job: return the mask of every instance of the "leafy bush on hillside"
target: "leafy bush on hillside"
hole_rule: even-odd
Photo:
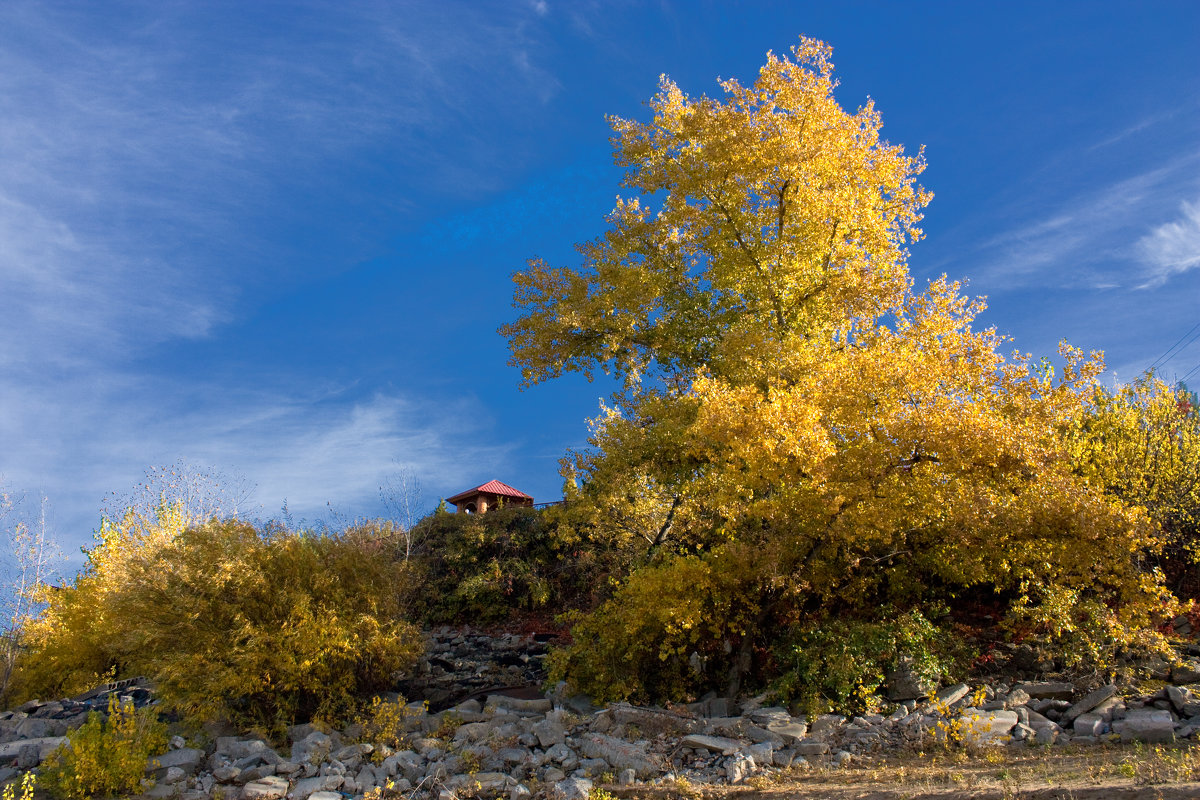
[[[780,700],[797,703],[811,712],[821,712],[831,709],[853,714],[873,712],[877,696],[892,672],[904,665],[915,678],[932,685],[951,675],[967,653],[966,648],[946,630],[935,625],[918,609],[902,613],[890,608],[881,608],[875,620],[851,619],[831,619],[798,627],[784,636],[777,650],[781,674],[774,684]]]
[[[611,597],[592,612],[577,611],[566,616],[572,626],[573,645],[551,653],[551,680],[569,679],[576,688],[602,700],[633,699],[638,701],[687,700],[711,689],[724,693],[732,680],[740,680],[743,666],[733,675],[744,642],[752,640],[759,613],[752,557],[731,549],[701,556],[677,556],[633,572]]]
[[[107,718],[91,711],[85,724],[71,734],[70,739],[47,758],[41,769],[42,785],[56,797],[78,800],[101,797],[129,796],[140,791],[148,758],[164,751],[167,745],[166,726],[160,723],[153,709],[135,710],[131,704],[120,704],[114,695],[110,700]]]
[[[101,675],[148,675],[156,680],[165,703],[197,721],[218,717],[273,733],[294,722],[315,717],[334,719],[353,711],[360,699],[388,688],[395,672],[413,664],[423,645],[418,630],[405,620],[402,597],[408,574],[405,565],[392,557],[391,545],[369,528],[354,529],[338,536],[319,536],[272,529],[262,533],[244,522],[213,522],[181,531],[114,559],[114,551],[128,542],[114,532],[90,556],[89,565],[70,586],[49,594],[46,612],[30,626],[19,679],[27,694],[79,689]]]
[[[1200,599],[1200,469],[1200,414],[1183,388],[1173,388],[1149,374],[1115,391],[1097,385],[1086,414],[1080,416],[1067,435],[1073,469],[1094,488],[1131,505],[1142,508],[1163,533],[1166,544],[1160,564],[1174,592]]]
[[[124,644],[133,622],[115,613],[114,603],[134,563],[157,558],[159,551],[185,530],[192,520],[181,506],[164,503],[150,513],[127,512],[119,521],[105,518],[95,536],[95,545],[86,551],[86,564],[72,581],[62,586],[40,586],[34,599],[42,605],[42,612],[24,626],[21,645],[25,652],[17,664],[9,702],[35,697],[58,697],[80,693],[116,676],[126,677],[140,674],[145,654]]]
[[[409,563],[414,572],[412,603],[429,621],[497,621],[521,612],[558,611],[581,604],[590,605],[591,594],[606,587],[608,566],[603,552],[577,536],[563,536],[558,509],[542,510],[520,507],[504,507],[481,514],[435,512],[415,525],[412,537],[419,545]]]

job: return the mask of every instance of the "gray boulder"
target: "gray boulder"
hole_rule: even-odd
[[[1065,682],[1039,681],[1037,682],[1026,682],[1018,684],[1013,688],[1025,691],[1032,699],[1049,699],[1068,700],[1074,695],[1075,685]]]
[[[246,784],[242,789],[240,796],[241,800],[274,800],[285,797],[288,791],[288,781],[273,775]]]
[[[557,800],[588,800],[593,788],[593,782],[585,778],[570,777],[556,782],[553,787],[552,796]]]
[[[731,755],[741,749],[741,743],[734,739],[696,734],[683,737],[680,741],[680,746],[689,747],[699,750],[705,750],[726,755]]]
[[[633,769],[638,776],[644,778],[659,773],[660,766],[642,747],[601,733],[589,733],[580,738],[580,749],[587,757],[602,759],[618,770]]]
[[[966,709],[961,717],[965,724],[963,733],[966,740],[984,743],[1008,736],[1013,729],[1019,722],[1018,715],[1013,711],[1000,709],[988,711],[982,711],[975,709]]]
[[[1077,702],[1064,712],[1061,718],[1061,723],[1065,725],[1071,723],[1080,715],[1092,710],[1105,701],[1117,694],[1118,688],[1111,684],[1096,689]]]
[[[739,752],[730,757],[726,763],[726,776],[729,783],[734,784],[742,783],[752,775],[756,767],[754,758],[747,754]]]
[[[1190,661],[1172,667],[1170,673],[1170,681],[1176,685],[1200,682],[1200,662]]]
[[[301,764],[308,763],[319,763],[327,757],[332,748],[332,739],[327,735],[318,731],[313,731],[302,739],[293,743],[290,761]]]
[[[537,738],[539,745],[543,748],[547,748],[565,741],[567,733],[566,729],[562,724],[551,719],[545,719],[535,723],[532,727],[532,732]]]
[[[1075,735],[1082,736],[1099,737],[1104,731],[1105,723],[1101,715],[1093,712],[1087,712],[1080,715],[1074,720],[1073,729]]]
[[[950,706],[957,702],[970,693],[970,687],[964,683],[955,685],[938,690],[934,696],[938,704],[946,706]]]
[[[1149,743],[1167,743],[1175,741],[1175,723],[1169,711],[1150,708],[1130,709],[1125,719],[1112,722],[1112,730],[1121,736],[1122,742],[1139,741]]]
[[[937,688],[937,683],[918,674],[910,658],[902,658],[897,668],[887,676],[886,694],[888,701],[897,702],[924,698],[931,695]]]
[[[164,779],[168,771],[173,768],[181,769],[185,775],[194,775],[204,760],[204,751],[193,748],[180,748],[149,759],[146,768],[146,773],[156,780]]]
[[[22,739],[30,739],[63,736],[67,730],[66,724],[58,720],[30,717],[20,721],[15,728],[16,737]]]
[[[47,757],[66,741],[65,737],[59,736],[57,737],[44,737],[32,739],[14,741],[0,744],[0,761],[14,760],[26,747],[32,747],[37,752],[38,764]]]
[[[694,719],[664,710],[638,707],[622,703],[618,703],[611,706],[608,711],[616,723],[627,725],[634,725],[647,737],[663,734],[668,735],[682,735],[694,732],[700,728],[700,724]]]

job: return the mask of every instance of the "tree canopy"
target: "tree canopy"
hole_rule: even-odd
[[[553,268],[536,259],[516,277],[516,303],[526,313],[503,329],[527,384],[575,371],[592,374],[598,367],[636,385],[649,372],[661,380],[685,381],[698,370],[735,379],[755,369],[763,347],[778,350],[815,337],[851,337],[856,324],[900,307],[908,287],[904,244],[920,238],[920,211],[932,196],[914,183],[925,162],[879,139],[880,117],[870,103],[853,115],[843,112],[835,100],[829,47],[804,39],[790,58],[771,56],[753,87],[723,81],[728,100],[690,99],[664,75],[651,106],[655,118],[649,123],[611,117],[616,162],[628,169],[624,185],[641,195],[619,200],[605,236],[581,246],[582,269]]]
[[[580,529],[627,546],[631,572],[610,601],[576,626],[577,648],[562,657],[563,673],[600,695],[681,694],[729,677],[732,686],[755,669],[753,654],[773,647],[786,630],[838,614],[880,615],[880,609],[917,609],[982,590],[1003,600],[1013,619],[1059,636],[1087,635],[1088,647],[1134,639],[1166,600],[1158,576],[1141,568],[1140,555],[1157,547],[1155,532],[1142,513],[1095,492],[1071,470],[1064,435],[1084,412],[1102,362],[1065,346],[1063,368],[1001,354],[1002,336],[972,326],[985,304],[964,298],[957,283],[941,278],[914,292],[906,261],[930,193],[915,183],[925,161],[880,138],[881,117],[870,103],[851,114],[837,104],[830,48],[803,38],[788,57],[771,55],[751,87],[726,79],[723,99],[689,97],[664,76],[647,123],[611,117],[615,157],[635,195],[619,199],[604,236],[580,246],[582,266],[562,269],[534,260],[514,277],[518,320],[502,328],[527,385],[572,372],[613,374],[625,387],[593,422],[591,448],[565,459],[571,513]],[[645,670],[675,675],[674,685],[645,685]],[[689,650],[707,666],[697,671],[680,666]]]

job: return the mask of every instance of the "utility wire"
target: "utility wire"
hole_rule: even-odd
[[[1192,333],[1200,330],[1200,322],[1198,322],[1174,344],[1151,364],[1150,369],[1165,363],[1183,351],[1180,346]],[[1185,348],[1192,343],[1189,341],[1182,346]],[[1197,337],[1193,337],[1192,342],[1195,338],[1200,337],[1200,333],[1197,333]],[[1180,349],[1172,355],[1168,355],[1177,350],[1178,347]]]
[[[1200,363],[1197,364],[1182,377],[1178,379],[1178,382],[1181,383],[1185,382],[1192,374],[1200,370]]]

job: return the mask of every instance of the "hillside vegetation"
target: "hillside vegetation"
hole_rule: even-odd
[[[851,114],[837,105],[830,48],[806,38],[787,56],[770,56],[753,85],[725,81],[722,98],[690,97],[664,77],[647,122],[613,118],[615,158],[626,170],[625,189],[603,236],[582,245],[580,267],[554,267],[537,260],[515,276],[517,319],[502,329],[527,384],[603,369],[623,385],[592,422],[590,446],[564,458],[565,503],[544,511],[509,508],[474,517],[436,512],[405,531],[386,521],[362,523],[335,535],[225,519],[197,520],[166,495],[153,511],[104,520],[83,571],[67,586],[40,589],[41,613],[25,625],[7,701],[72,694],[108,678],[153,677],[165,702],[194,724],[220,718],[277,735],[295,722],[349,720],[417,660],[423,624],[558,618],[571,637],[553,656],[553,676],[596,698],[657,702],[770,690],[784,703],[859,711],[877,705],[886,677],[902,669],[931,684],[966,671],[998,636],[1037,644],[1066,668],[1104,672],[1126,652],[1170,652],[1162,624],[1185,609],[1196,591],[1200,511],[1200,417],[1183,395],[1150,377],[1112,392],[1098,384],[1102,360],[1065,345],[1058,366],[1003,352],[1004,337],[975,323],[985,306],[944,277],[916,289],[906,262],[930,194],[916,182],[925,161],[880,137],[881,117],[870,104]]]

